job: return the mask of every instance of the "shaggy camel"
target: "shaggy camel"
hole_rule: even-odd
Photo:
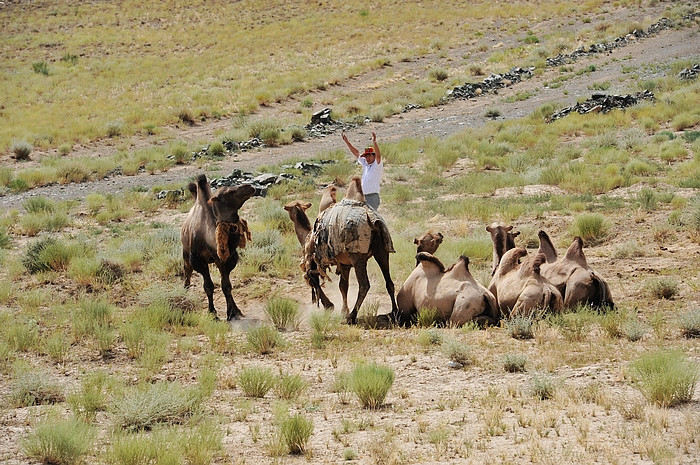
[[[284,207],[293,223],[296,235],[304,252],[304,257],[307,256],[305,252],[307,247],[313,247],[313,242],[309,240],[311,229],[311,225],[305,210],[311,207],[311,203],[306,203],[297,200],[287,203]],[[320,287],[318,290],[312,287],[312,301],[315,305],[320,301],[326,309],[334,306]],[[301,265],[302,270],[306,272],[306,261],[303,257]],[[314,271],[316,269],[316,265],[314,262],[310,263]],[[335,197],[335,191],[333,191],[333,200]]]
[[[399,318],[402,323],[411,321],[421,308],[435,308],[438,316],[441,320],[457,326],[461,326],[470,321],[475,321],[480,324],[494,324],[498,320],[499,312],[497,301],[493,294],[477,281],[471,274],[468,268],[469,261],[467,257],[463,256],[447,270],[438,258],[427,252],[420,252],[415,256],[419,263],[406,280],[398,292],[396,298],[399,311]]]
[[[513,228],[511,225],[507,226],[503,223],[499,222],[495,222],[485,228],[491,235],[493,246],[493,254],[492,277],[495,272],[503,255],[509,250],[515,248],[515,239],[521,232],[512,232]]]
[[[250,233],[246,221],[240,218],[238,212],[241,207],[255,192],[255,188],[247,183],[232,187],[221,187],[213,196],[205,174],[197,176],[196,183],[190,183],[187,187],[196,200],[181,227],[181,240],[183,248],[185,287],[189,287],[193,271],[200,273],[204,280],[203,286],[208,299],[208,309],[216,318],[216,311],[213,300],[214,284],[209,273],[209,264],[214,263],[220,271],[222,291],[226,299],[227,307],[227,320],[244,316],[231,295],[232,287],[229,276],[240,258],[236,249],[245,247],[246,241],[250,241]]]
[[[442,242],[444,237],[441,233],[437,232],[437,233],[432,230],[430,230],[418,238],[415,238],[413,243],[417,245],[417,254],[421,252],[426,252],[430,254],[434,254]],[[416,266],[420,265],[418,259],[416,261]]]
[[[540,230],[538,234],[540,243],[538,252],[545,254],[546,261],[541,268],[541,274],[559,289],[564,299],[564,307],[574,307],[579,304],[584,304],[596,307],[608,307],[613,308],[614,304],[608,284],[589,266],[583,251],[583,241],[579,236],[575,237],[564,257],[558,259],[556,250],[545,230]]]
[[[558,289],[540,274],[540,267],[546,260],[545,254],[539,253],[532,256],[520,263],[521,258],[527,256],[526,248],[518,247],[509,250],[504,254],[492,278],[488,288],[496,297],[502,317],[515,316],[528,316],[536,309],[551,310],[558,313],[563,307],[562,296]]]
[[[329,207],[319,215],[310,236],[311,244],[307,243],[305,250],[305,279],[315,292],[320,296],[322,278],[327,278],[325,270],[334,265],[340,277],[339,286],[343,301],[342,312],[348,323],[355,324],[358,312],[370,288],[370,284],[367,272],[367,262],[372,256],[381,269],[392,304],[392,316],[397,315],[397,309],[394,292],[394,284],[391,278],[389,263],[389,253],[394,252],[392,241],[384,220],[372,209],[365,204],[359,177],[354,177],[343,200]],[[350,268],[354,268],[359,287],[357,299],[351,312],[348,307],[347,298]]]

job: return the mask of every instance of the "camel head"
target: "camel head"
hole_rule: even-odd
[[[545,255],[547,263],[554,263],[557,259],[557,253],[555,248],[548,235],[543,229],[538,232],[539,243],[540,242],[538,253],[542,253]]]
[[[247,200],[255,194],[255,188],[249,184],[241,184],[233,187],[222,187],[218,189],[214,195],[210,198],[208,202],[211,207],[216,220],[220,222],[235,223],[239,222],[238,211]]]
[[[336,198],[338,189],[336,185],[330,184],[332,185],[327,186],[323,192],[319,207],[319,214],[326,210],[329,207],[337,202]]]
[[[426,252],[434,254],[437,249],[442,242],[444,237],[441,233],[430,230],[418,238],[414,238],[414,244],[418,245],[417,249],[417,253]]]
[[[358,176],[354,176],[351,181],[345,194],[345,198],[356,201],[365,202],[365,198],[363,192],[361,184],[361,178]]]
[[[490,233],[493,244],[493,258],[492,275],[495,273],[505,253],[515,247],[515,239],[521,232],[512,232],[514,226],[510,225],[506,225],[501,222],[494,222],[485,229]]]

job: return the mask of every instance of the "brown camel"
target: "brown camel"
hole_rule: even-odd
[[[219,270],[221,277],[221,287],[227,303],[227,320],[244,316],[231,295],[230,273],[235,267],[239,258],[237,248],[243,248],[250,239],[250,233],[246,221],[240,218],[238,212],[241,207],[255,192],[254,186],[243,184],[232,187],[220,187],[213,196],[206,175],[202,174],[197,177],[196,183],[190,183],[187,187],[196,200],[181,227],[181,240],[183,248],[185,287],[189,287],[193,271],[200,273],[204,280],[204,289],[208,299],[208,310],[216,316],[213,298],[214,284],[209,273],[209,264],[214,263]]]
[[[304,252],[301,265],[302,270],[306,273],[306,251],[307,247],[313,247],[313,241],[309,240],[311,229],[311,225],[305,210],[311,207],[311,203],[303,202],[297,200],[287,203],[284,207],[293,223],[298,240]],[[312,287],[312,302],[315,304],[321,302],[325,308],[332,308],[333,304],[323,291],[323,288],[316,289]],[[316,270],[316,266],[315,262],[308,263],[312,268],[312,270]],[[333,190],[333,200],[335,197],[335,190]]]
[[[491,235],[493,246],[493,256],[492,275],[494,274],[503,255],[509,250],[515,248],[515,239],[521,232],[512,232],[514,226],[510,225],[506,226],[503,222],[493,222],[492,224],[486,227],[486,229]]]
[[[564,297],[564,307],[574,307],[579,304],[590,305],[594,307],[606,307],[614,308],[614,304],[609,287],[602,277],[589,267],[583,251],[583,241],[579,236],[575,237],[564,257],[558,258],[556,249],[545,231],[540,230],[538,234],[540,242],[539,251],[545,255],[546,261],[541,268],[541,274],[556,286]]]
[[[417,254],[421,252],[426,252],[430,254],[434,254],[442,242],[444,238],[442,234],[431,229],[418,238],[415,238],[413,243],[417,245]],[[416,265],[417,267],[419,263],[417,258]]]
[[[497,301],[493,294],[477,281],[471,274],[468,268],[469,259],[463,255],[447,271],[439,259],[427,252],[420,252],[415,256],[419,264],[408,277],[398,292],[396,298],[399,311],[399,321],[404,322],[411,321],[421,308],[435,308],[440,319],[453,325],[460,326],[471,321],[475,321],[481,324],[494,324],[498,319],[499,313]]]
[[[516,247],[505,252],[492,278],[488,288],[496,297],[502,316],[506,317],[513,316],[530,316],[535,309],[551,310],[558,313],[563,307],[563,299],[558,289],[540,274],[540,267],[546,260],[545,254],[539,253],[529,257],[521,263],[520,259],[527,256],[526,248]]]
[[[363,201],[356,199],[364,199],[359,177],[354,177],[343,200],[329,207],[321,213],[315,223],[305,250],[305,278],[314,291],[320,296],[322,278],[328,278],[325,271],[331,266],[336,266],[336,271],[340,276],[339,286],[343,300],[342,312],[348,323],[355,324],[358,312],[370,288],[370,284],[367,272],[367,262],[372,256],[381,269],[392,304],[392,316],[398,315],[394,292],[394,284],[390,276],[389,256],[394,250],[389,232],[383,219]],[[347,296],[349,285],[349,273],[354,267],[359,287],[357,299],[351,312],[348,307]]]

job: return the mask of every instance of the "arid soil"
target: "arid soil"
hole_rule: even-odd
[[[343,463],[344,450],[353,449],[358,457],[347,463],[610,463],[631,464],[700,462],[700,387],[696,388],[692,403],[670,410],[646,406],[641,414],[633,407],[644,404],[640,395],[625,379],[622,361],[643,350],[626,341],[609,339],[599,331],[574,344],[550,327],[540,330],[534,339],[523,341],[510,338],[501,327],[469,332],[444,328],[443,335],[465,341],[471,347],[474,363],[466,369],[451,369],[444,353],[432,346],[416,351],[418,329],[381,331],[346,328],[322,350],[310,349],[308,323],[302,323],[301,330],[283,334],[288,346],[268,357],[242,351],[225,355],[218,387],[206,407],[223,419],[223,455],[214,463]],[[477,127],[487,122],[487,109],[498,108],[502,119],[523,117],[549,101],[565,106],[591,95],[591,83],[611,82],[609,93],[628,93],[635,90],[626,69],[634,68],[640,80],[655,77],[659,65],[682,59],[700,59],[700,39],[696,28],[665,31],[612,52],[580,61],[575,66],[596,65],[596,71],[572,77],[555,90],[542,86],[559,73],[556,68],[506,89],[471,100],[457,100],[438,107],[413,110],[377,123],[368,123],[350,134],[352,141],[366,141],[374,131],[382,142],[417,136],[447,136],[467,127]],[[690,261],[696,275],[700,258],[700,244],[682,236],[661,236],[654,227],[667,221],[667,210],[615,219],[613,242],[585,250],[590,264],[606,278],[618,303],[636,308],[650,329],[654,314],[700,307],[700,275],[682,276]],[[235,384],[235,375],[243,366],[263,364],[278,372],[297,373],[310,383],[305,401],[291,406],[314,420],[314,431],[308,456],[274,458],[266,452],[274,433],[272,394],[263,399],[246,400]],[[181,182],[202,172],[191,165],[152,175],[117,176],[97,182],[52,186],[0,197],[0,208],[17,210],[28,196],[41,195],[56,199],[81,199],[91,192],[120,192],[133,188]],[[360,356],[394,367],[397,376],[384,407],[376,411],[364,410],[351,395],[348,403],[331,389],[336,373],[352,368],[352,362]],[[254,171],[258,167],[343,147],[339,135],[239,154],[217,163],[224,172],[237,168]],[[0,464],[30,464],[21,452],[20,441],[42,412],[35,409],[0,409]],[[551,371],[559,382],[558,395],[547,401],[536,400],[528,391],[533,373],[504,373],[501,360],[505,353],[522,353],[539,369]],[[69,389],[75,389],[82,374],[104,366],[103,360],[85,350],[63,366],[55,367],[52,373]],[[665,270],[677,270],[682,283],[674,301],[650,300],[643,289],[644,282]],[[163,368],[163,379],[194,383],[201,353],[176,357]],[[185,128],[169,128],[179,139],[208,141],[231,123],[225,119]],[[245,342],[242,330],[264,319],[263,301],[239,302],[247,318],[231,325],[240,349]],[[565,219],[554,215],[518,226],[521,230],[545,228],[554,239],[563,236]],[[367,300],[380,302],[380,313],[389,309],[380,273],[370,269],[373,285]],[[106,156],[114,152],[114,145],[98,142],[75,149],[71,156]],[[611,259],[615,247],[634,240],[644,249],[642,257]],[[280,284],[290,296],[307,303],[311,294],[302,279]],[[290,111],[295,104],[289,102],[261,109],[261,118]],[[169,212],[155,219],[179,227],[185,215]],[[499,191],[496,195],[510,196],[547,189],[539,185],[522,189]],[[123,351],[115,353],[110,366],[128,367],[131,362]],[[700,360],[697,341],[680,342],[693,359]],[[369,75],[339,85],[361,88],[377,77]],[[534,93],[527,100],[508,103],[506,97],[526,90]],[[330,298],[340,306],[336,280],[326,286]],[[459,227],[436,217],[433,227],[455,230]],[[1,377],[0,399],[9,393],[8,376]],[[204,297],[199,276],[195,274],[192,291]],[[665,337],[648,331],[646,341],[658,338],[658,346],[666,345]],[[114,371],[136,380],[135,367]],[[632,196],[643,186],[635,186],[613,194]],[[155,142],[148,138],[129,141],[133,148]],[[220,311],[226,306],[217,287],[216,303]],[[677,190],[677,195],[693,196],[696,190]],[[96,422],[109,425],[106,414],[99,414]],[[392,212],[380,210],[391,226]],[[664,331],[678,344],[669,324]],[[400,63],[392,66],[418,67],[419,63]],[[314,309],[310,304],[304,304],[305,315]],[[639,14],[661,13],[661,8]],[[353,277],[350,296],[356,292]],[[509,38],[495,39],[493,46]],[[397,277],[397,290],[404,277]]]

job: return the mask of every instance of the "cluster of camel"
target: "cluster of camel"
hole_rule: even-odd
[[[469,258],[462,256],[451,267],[445,267],[434,254],[444,239],[443,234],[430,231],[413,241],[417,245],[416,266],[397,293],[390,274],[389,255],[395,250],[384,219],[365,203],[359,177],[353,177],[343,199],[337,202],[337,187],[332,185],[326,188],[321,199],[318,216],[312,224],[306,213],[312,203],[297,201],[288,202],[284,207],[294,225],[295,233],[303,251],[301,266],[306,281],[312,289],[312,302],[330,310],[334,305],[322,289],[328,270],[335,267],[342,299],[342,313],[350,324],[356,323],[359,310],[370,288],[366,265],[372,256],[381,269],[392,306],[390,317],[395,323],[406,325],[415,320],[419,310],[426,308],[434,309],[438,318],[448,324],[458,326],[473,322],[481,325],[495,324],[502,318],[532,315],[535,311],[558,312],[565,307],[588,305],[601,308],[614,306],[608,285],[586,262],[581,238],[576,237],[564,256],[559,257],[546,231],[539,231],[540,244],[537,253],[529,255],[524,247],[516,247],[515,238],[520,234],[504,223],[494,223],[486,227],[493,241],[492,279],[486,288],[469,273]],[[213,262],[222,275],[222,288],[227,304],[227,320],[243,316],[232,298],[229,275],[238,261],[237,248],[242,248],[251,237],[246,222],[238,216],[238,211],[255,190],[247,185],[220,188],[213,196],[204,174],[187,187],[196,199],[181,229],[185,277],[185,287],[189,286],[193,270],[202,274],[210,312],[216,314],[213,302],[213,287],[208,267]],[[358,296],[351,311],[348,305],[349,275],[353,267],[358,283]]]

